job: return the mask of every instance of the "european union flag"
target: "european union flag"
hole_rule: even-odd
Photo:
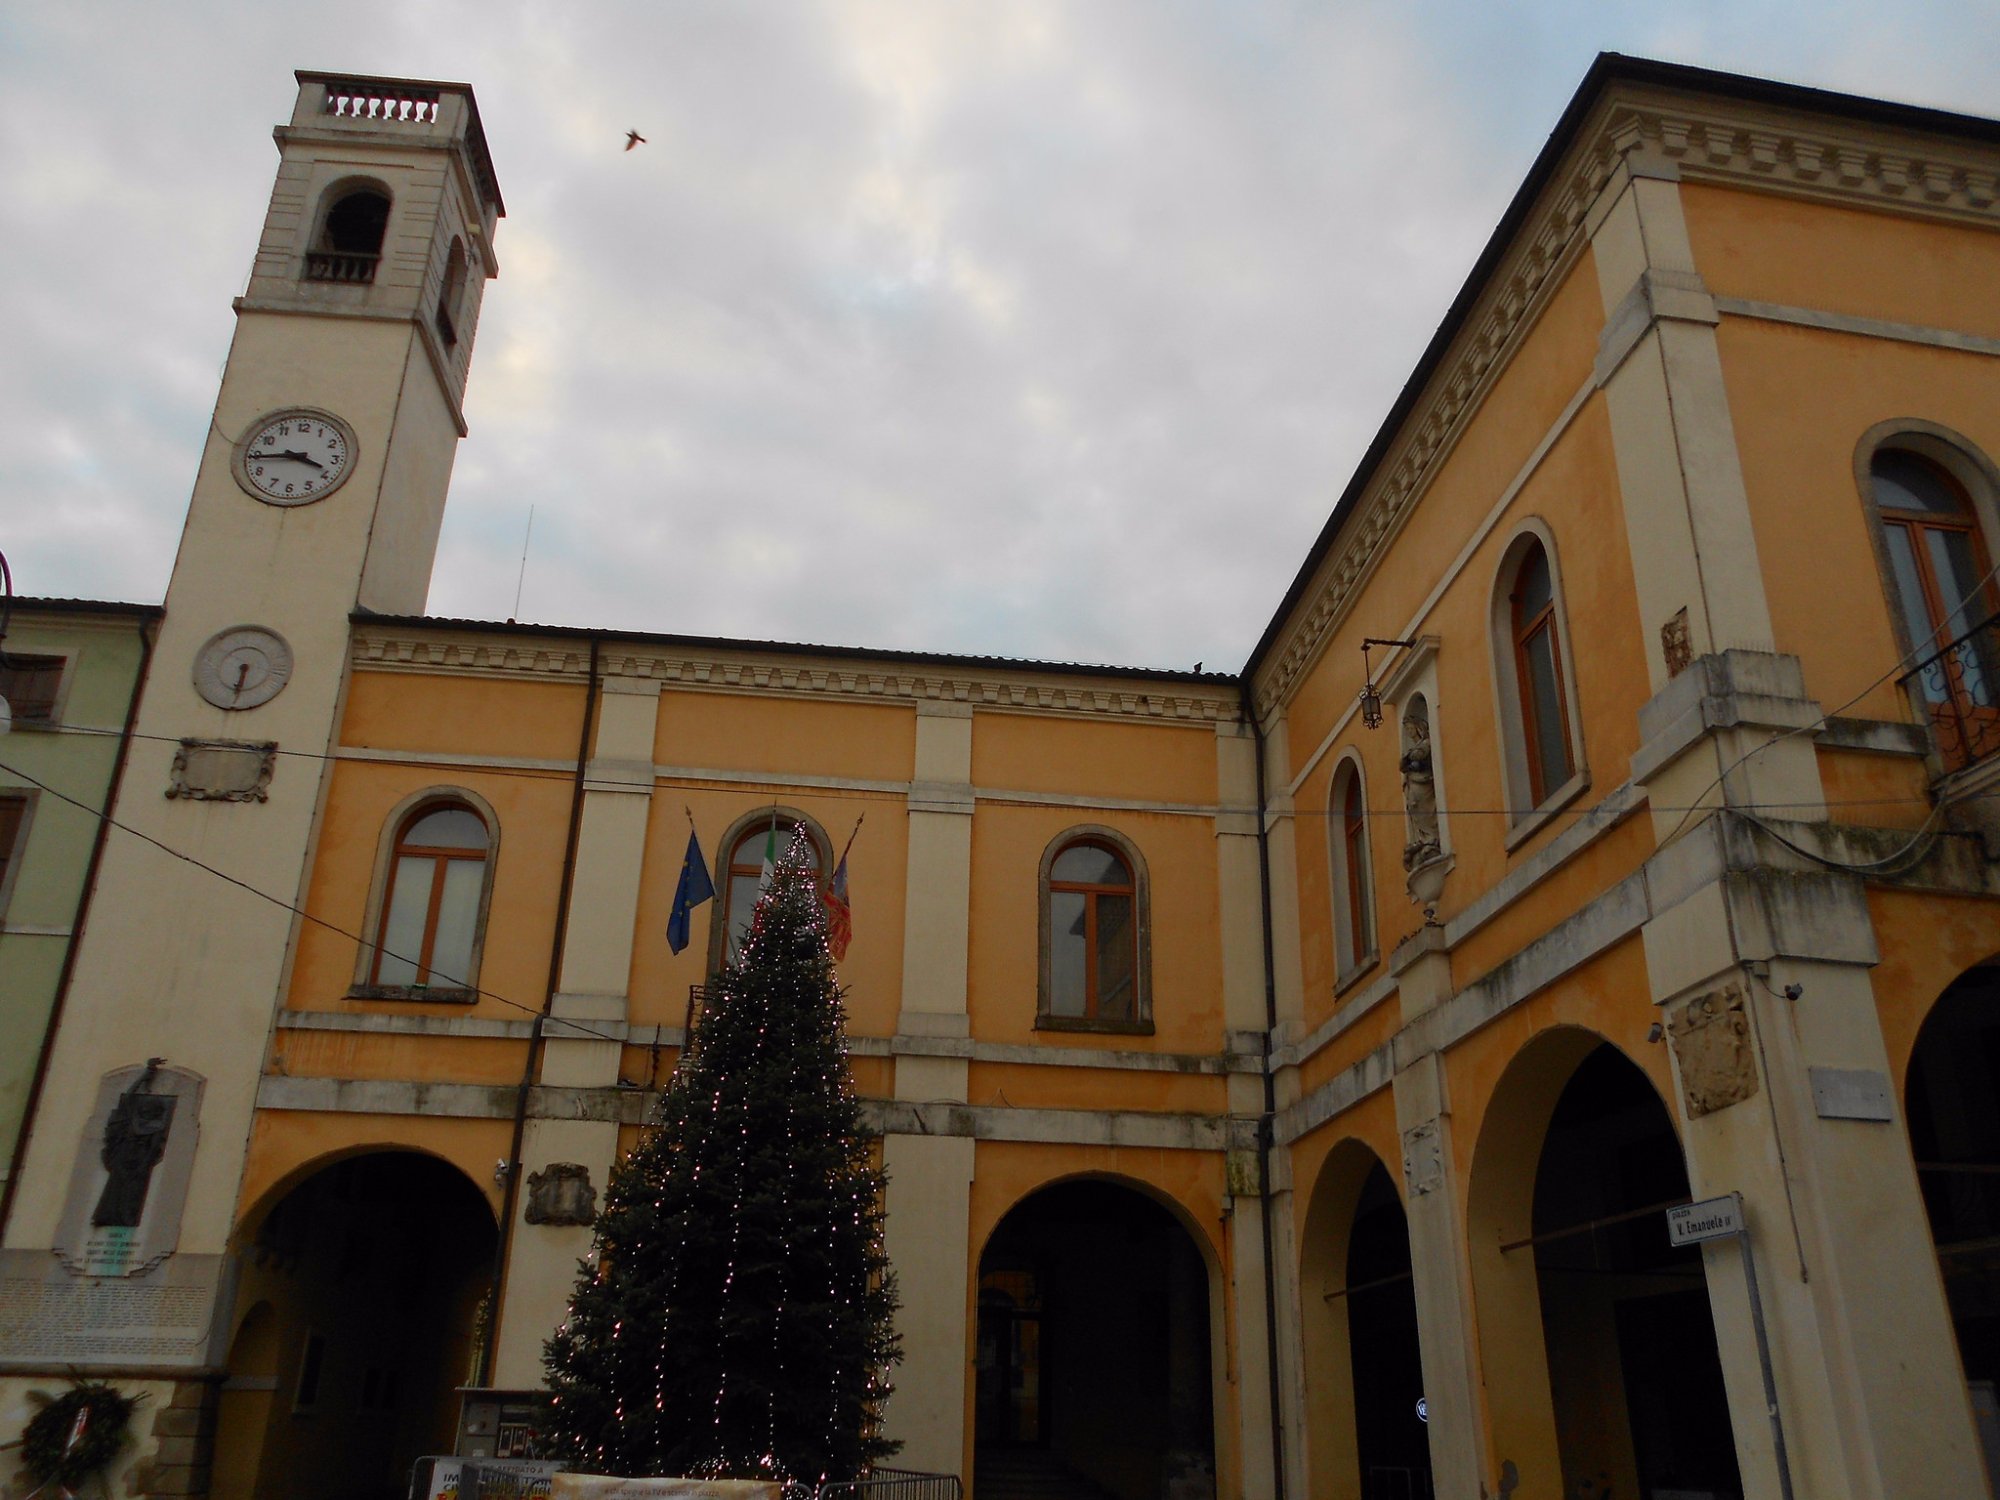
[[[667,939],[672,952],[677,955],[688,946],[690,935],[690,916],[693,908],[711,899],[715,892],[696,834],[691,831],[667,928]]]

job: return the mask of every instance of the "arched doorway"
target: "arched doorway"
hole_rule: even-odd
[[[453,1450],[457,1409],[455,1388],[467,1381],[479,1304],[487,1289],[496,1237],[495,1219],[483,1195],[456,1168],[420,1152],[385,1151],[345,1157],[310,1174],[245,1221],[237,1306],[248,1310],[234,1338],[218,1423],[214,1494],[221,1500],[366,1500],[404,1495],[416,1456]]]
[[[975,1391],[975,1487],[978,1493],[1052,1497],[1108,1494],[1122,1500],[1213,1494],[1214,1450],[1208,1267],[1190,1234],[1168,1210],[1138,1191],[1106,1181],[1082,1179],[1043,1189],[1012,1209],[992,1234],[980,1261]]]
[[[1427,1424],[1419,1409],[1423,1384],[1407,1219],[1394,1179],[1375,1154],[1356,1142],[1345,1142],[1331,1154],[1314,1188],[1303,1237],[1301,1288],[1309,1430],[1307,1439],[1311,1495],[1366,1500],[1428,1500],[1432,1487]]]
[[[1566,1029],[1540,1038],[1517,1058],[1497,1091],[1482,1132],[1468,1215],[1497,1462],[1514,1462],[1523,1490],[1590,1499],[1675,1493],[1738,1500],[1743,1490],[1700,1250],[1670,1245],[1664,1211],[1690,1197],[1685,1161],[1672,1118],[1647,1076],[1617,1049],[1582,1031]]]
[[[1918,1034],[1908,1070],[1906,1108],[1909,1134],[1953,1326],[1989,1473],[2000,1474],[2000,1275],[2000,967],[1989,963],[1967,971],[1941,995]]]

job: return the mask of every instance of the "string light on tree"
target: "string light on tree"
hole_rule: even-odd
[[[544,1349],[553,1403],[548,1429],[555,1456],[595,1471],[626,1476],[682,1475],[829,1482],[854,1478],[897,1446],[880,1436],[880,1416],[899,1349],[892,1322],[897,1299],[882,1245],[883,1174],[872,1165],[848,1068],[842,1005],[812,847],[797,833],[772,874],[734,963],[711,981],[685,1057],[663,1094],[656,1125],[612,1174],[598,1225],[597,1261],[582,1263],[567,1317]]]

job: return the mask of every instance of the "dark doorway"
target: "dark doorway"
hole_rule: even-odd
[[[1911,1143],[1962,1364],[1990,1473],[2000,1473],[2000,1293],[2000,969],[1980,965],[1959,978],[1940,998],[1920,1031],[1909,1068],[1906,1112]]]
[[[1134,1190],[1103,1181],[1064,1183],[1035,1194],[1011,1211],[996,1229],[981,1260],[975,1395],[975,1471],[981,1493],[1106,1495],[1121,1500],[1156,1500],[1161,1494],[1212,1495],[1214,1462],[1207,1265],[1186,1230],[1166,1209]]]
[[[1424,1394],[1407,1222],[1402,1202],[1386,1170],[1378,1163],[1371,1171],[1358,1200],[1348,1248],[1346,1282],[1357,1445],[1363,1500],[1429,1500],[1432,1490],[1427,1424],[1418,1407]]]
[[[1536,1176],[1533,1233],[1549,1373],[1567,1494],[1585,1497],[1670,1494],[1710,1500],[1740,1500],[1742,1489],[1700,1250],[1669,1244],[1664,1209],[1689,1197],[1684,1157],[1670,1118],[1647,1077],[1617,1050],[1605,1044],[1585,1056],[1559,1097],[1545,1137]]]
[[[245,1249],[237,1305],[254,1308],[259,1324],[237,1336],[230,1374],[268,1392],[268,1400],[225,1407],[231,1460],[217,1465],[217,1500],[386,1500],[406,1494],[412,1462],[420,1455],[454,1450],[458,1386],[466,1384],[497,1231],[488,1201],[460,1171],[436,1158],[412,1152],[379,1152],[340,1160],[295,1185],[255,1223]]]

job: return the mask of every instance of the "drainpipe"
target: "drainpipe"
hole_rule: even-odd
[[[0,1194],[0,1236],[9,1222],[24,1166],[34,1122],[81,944],[103,852],[112,826],[111,818],[122,780],[154,646],[153,618],[139,621],[140,656],[124,722],[71,927],[71,932],[27,1095],[4,1189]]]
[[[521,1080],[517,1089],[509,1155],[506,1161],[503,1204],[491,1276],[491,1313],[474,1386],[489,1385],[501,1326],[501,1300],[519,1194],[527,1107],[544,1048],[545,1031],[560,982],[578,851],[591,733],[599,686],[600,636],[591,636],[588,681],[573,782],[572,798],[544,1004],[533,1020]]]
[[[1285,1500],[1287,1489],[1280,1368],[1270,1164],[1275,1110],[1275,1081],[1271,1064],[1271,1042],[1278,1022],[1271,880],[1266,808],[1265,740],[1255,706],[1250,682],[1247,677],[1239,683],[1241,710],[1252,731],[1255,755],[1256,813],[1266,1028],[1264,1065],[1262,1070],[1263,1110],[1257,1129],[1269,1388],[1272,1406],[1271,1434],[1275,1500]]]

